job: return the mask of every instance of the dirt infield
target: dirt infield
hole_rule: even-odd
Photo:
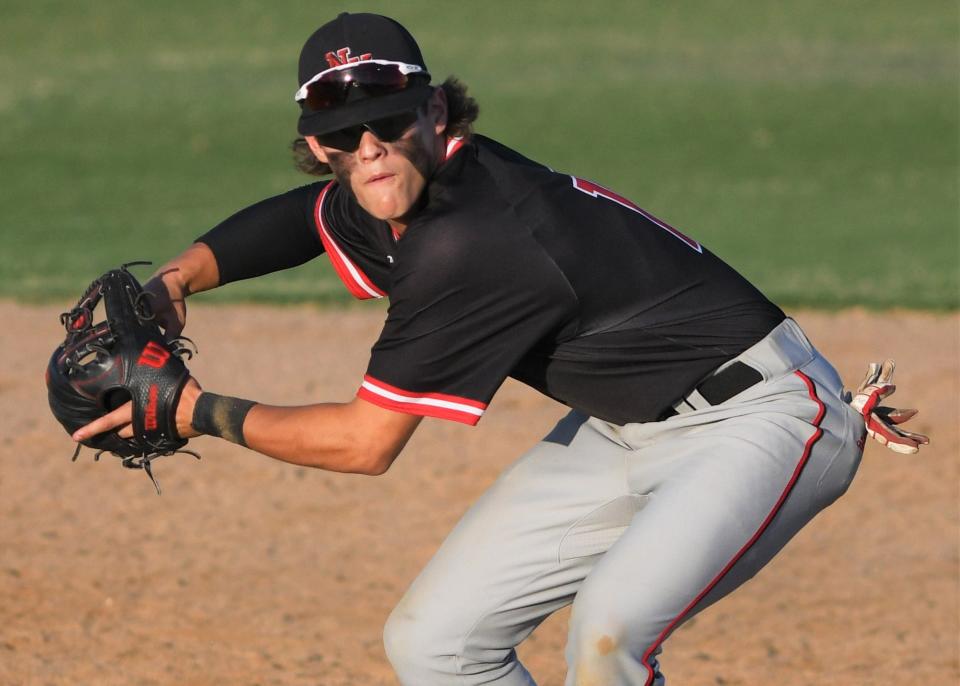
[[[94,464],[89,450],[71,465],[72,444],[48,411],[42,377],[48,356],[61,337],[57,308],[0,303],[0,320],[12,323],[0,336],[10,365],[0,372],[0,411],[3,417],[0,492],[0,685],[394,685],[381,643],[381,627],[391,608],[459,516],[509,462],[550,428],[563,408],[516,383],[505,385],[477,428],[428,419],[391,471],[379,478],[338,475],[283,464],[212,438],[194,440],[202,462],[182,455],[158,461],[155,471],[165,492],[158,498],[144,473],[120,469],[113,457]],[[899,403],[922,408],[914,428],[931,435],[934,444],[917,456],[900,456],[870,444],[858,477],[847,495],[805,529],[760,576],[680,629],[666,645],[662,663],[671,683],[681,686],[958,684],[960,496],[960,401],[960,315],[840,313],[792,313],[851,385],[861,378],[866,362],[888,354],[898,360]],[[319,311],[311,308],[192,307],[188,332],[201,349],[191,368],[206,388],[281,405],[352,397],[383,316],[380,310]],[[566,612],[561,612],[539,628],[519,651],[542,686],[562,685]]]

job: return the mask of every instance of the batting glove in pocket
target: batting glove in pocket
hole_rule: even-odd
[[[864,417],[868,435],[879,443],[896,452],[904,454],[913,454],[918,452],[920,445],[929,444],[929,438],[924,435],[907,431],[897,426],[909,420],[919,412],[915,409],[899,409],[879,405],[880,401],[893,394],[897,387],[892,382],[895,365],[894,360],[888,359],[881,363],[870,363],[867,373],[856,392],[849,401],[850,405]]]

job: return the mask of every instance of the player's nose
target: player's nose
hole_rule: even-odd
[[[383,142],[379,140],[373,132],[365,130],[361,137],[357,151],[358,156],[365,161],[376,159],[383,154],[385,150]]]

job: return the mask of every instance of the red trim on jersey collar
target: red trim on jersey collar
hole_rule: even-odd
[[[449,138],[447,142],[444,160],[445,161],[449,160],[453,154],[454,154],[466,144],[462,137],[456,137],[454,138]]]
[[[438,393],[420,393],[403,390],[365,374],[363,382],[357,393],[357,397],[384,408],[409,414],[428,416],[457,421],[470,425],[476,425],[488,404],[466,398]]]
[[[336,243],[330,230],[323,218],[323,202],[327,194],[337,182],[332,180],[320,194],[316,202],[314,216],[316,227],[324,247],[338,276],[351,294],[360,299],[382,298],[387,294],[376,286],[373,282],[347,255]]]

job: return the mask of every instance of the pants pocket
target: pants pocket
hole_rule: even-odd
[[[854,478],[859,466],[863,450],[864,425],[860,414],[840,398],[831,401],[828,411],[838,415],[842,418],[833,426],[825,428],[830,431],[835,454],[819,475],[816,489],[818,504],[821,509],[829,505],[846,492]]]
[[[605,552],[618,540],[630,524],[635,514],[647,504],[650,495],[630,494],[613,499],[592,511],[570,526],[562,538],[558,550],[558,561],[580,558]]]

